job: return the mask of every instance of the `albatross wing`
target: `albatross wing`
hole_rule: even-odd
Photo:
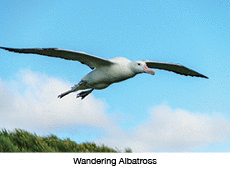
[[[201,74],[182,65],[178,64],[167,63],[161,62],[149,61],[145,61],[148,67],[157,69],[161,69],[174,72],[175,73],[187,76],[193,76],[205,78],[209,79],[208,78],[208,77]]]
[[[4,49],[12,52],[30,54],[36,54],[48,56],[53,57],[62,58],[68,60],[78,61],[88,66],[92,69],[103,66],[108,66],[114,63],[106,59],[101,58],[87,54],[82,52],[78,52],[74,51],[61,49],[57,48],[27,48],[29,49],[21,48],[14,48],[0,47],[2,49]]]

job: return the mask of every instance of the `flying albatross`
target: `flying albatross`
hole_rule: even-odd
[[[95,89],[103,89],[107,87],[113,83],[120,82],[133,77],[138,74],[143,73],[147,73],[153,75],[155,74],[155,71],[149,68],[157,69],[161,69],[174,72],[175,73],[187,76],[194,76],[196,77],[209,78],[197,72],[179,64],[175,64],[159,62],[151,61],[147,60],[139,61],[135,61],[133,62],[123,57],[117,57],[110,59],[105,59],[88,54],[82,52],[78,52],[74,51],[61,49],[57,48],[31,48],[27,49],[21,48],[14,48],[0,47],[2,49],[12,52],[30,54],[36,54],[48,56],[61,58],[69,60],[78,61],[88,66],[93,70],[83,77],[80,82],[67,91],[58,95],[58,98],[62,98],[70,93],[75,92],[79,90],[85,90],[77,94],[77,98],[81,97],[82,100]]]

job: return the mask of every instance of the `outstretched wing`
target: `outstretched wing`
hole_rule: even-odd
[[[21,48],[14,48],[0,47],[2,49],[4,49],[12,52],[30,54],[36,54],[48,56],[53,57],[61,58],[69,60],[78,61],[88,66],[92,69],[103,66],[107,66],[112,64],[114,63],[108,60],[87,54],[82,52],[78,52],[74,51],[61,49],[57,48],[31,48],[27,49]]]
[[[148,67],[157,69],[161,69],[174,72],[175,73],[187,76],[193,76],[205,78],[209,79],[208,78],[208,77],[201,74],[197,72],[186,67],[179,64],[174,64],[161,62],[149,61],[145,61],[145,63],[146,63]]]

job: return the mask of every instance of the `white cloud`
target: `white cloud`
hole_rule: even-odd
[[[51,131],[60,126],[65,126],[81,124],[96,127],[106,127],[111,122],[105,113],[106,105],[103,101],[95,98],[92,94],[88,96],[84,100],[76,99],[76,94],[71,94],[61,99],[57,98],[58,94],[67,90],[73,85],[62,81],[56,78],[50,77],[46,75],[38,73],[35,73],[29,70],[22,70],[17,75],[13,81],[7,82],[0,80],[0,92],[1,96],[0,101],[0,128],[8,128],[6,129],[21,128],[28,129],[34,131],[40,130]]]
[[[81,126],[89,126],[93,128],[93,132],[89,130],[84,138],[89,139],[96,138],[95,142],[103,144],[123,150],[129,146],[135,152],[173,151],[192,151],[200,147],[217,142],[229,140],[230,134],[230,122],[222,117],[218,116],[205,115],[178,109],[174,110],[168,106],[165,105],[153,107],[149,112],[151,118],[129,131],[119,127],[113,117],[106,114],[106,103],[101,100],[96,98],[91,94],[83,100],[76,99],[76,94],[71,94],[60,100],[57,95],[69,89],[73,84],[68,83],[56,78],[50,77],[44,74],[33,72],[29,70],[22,70],[15,76],[14,80],[8,81],[4,81],[0,79],[0,128],[12,129],[17,128],[21,128],[33,132],[47,134],[54,131],[66,132],[68,128],[72,128],[72,134],[77,135],[81,129]],[[97,137],[98,132],[94,133],[97,129],[106,133]]]
[[[138,152],[170,151],[193,151],[197,148],[210,144],[226,140],[230,138],[230,122],[219,116],[214,116],[197,114],[191,113],[187,111],[178,109],[173,111],[168,105],[154,107],[150,112],[151,118],[147,121],[141,125],[140,125],[132,131],[127,132],[121,129],[113,130],[112,132],[108,131],[110,133],[109,137],[97,141],[99,142],[107,144],[113,147],[120,145],[122,150],[126,147],[130,147],[133,151]]]

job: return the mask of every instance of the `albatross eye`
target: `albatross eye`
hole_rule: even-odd
[[[142,64],[138,63],[138,67],[139,66]]]

